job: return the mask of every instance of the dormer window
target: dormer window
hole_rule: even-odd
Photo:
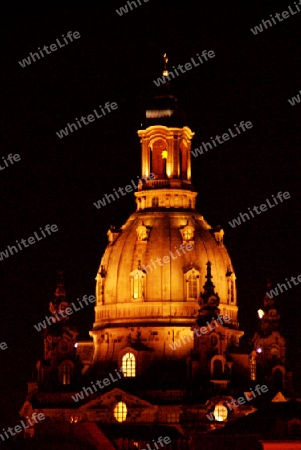
[[[224,232],[224,231],[219,224],[213,232],[216,242],[218,245],[222,245],[223,244]]]
[[[115,226],[111,226],[107,233],[108,239],[109,244],[111,244],[116,240],[119,235],[121,231],[115,229]]]
[[[188,243],[194,241],[194,235],[195,229],[191,226],[185,226],[184,228],[180,230],[181,236],[182,234],[183,243]]]
[[[146,241],[148,238],[149,230],[143,225],[141,225],[136,228],[137,236],[138,241]]]

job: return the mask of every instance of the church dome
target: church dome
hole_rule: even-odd
[[[221,313],[230,315],[233,326],[237,326],[237,313],[235,276],[231,261],[223,242],[223,229],[213,229],[195,209],[196,196],[191,183],[191,140],[194,134],[188,127],[179,128],[156,125],[138,131],[142,149],[142,179],[135,194],[137,209],[120,229],[111,228],[108,232],[108,245],[103,256],[97,276],[95,319],[93,331],[101,330],[107,326],[112,327],[126,326],[129,322],[138,326],[148,326],[162,324],[191,326],[196,321],[206,280],[208,261],[210,264],[212,281],[220,301],[219,306]]]
[[[195,322],[199,307],[199,298],[206,280],[206,265],[210,260],[212,278],[216,292],[219,296],[221,313],[229,315],[235,323],[237,310],[234,273],[228,253],[220,237],[222,230],[214,231],[199,213],[180,207],[173,207],[164,210],[158,206],[153,211],[148,208],[133,213],[120,230],[109,229],[109,243],[105,251],[97,277],[97,302],[94,328],[132,323],[143,325],[158,323],[191,325]],[[171,194],[169,189],[151,191],[151,195],[164,197]]]

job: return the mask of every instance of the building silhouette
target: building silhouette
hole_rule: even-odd
[[[90,335],[93,341],[77,342],[78,331],[72,326],[72,315],[60,318],[72,305],[67,299],[62,274],[59,273],[54,299],[49,306],[54,321],[42,331],[44,342],[44,357],[36,365],[36,378],[28,383],[28,396],[20,412],[25,421],[34,412],[44,413],[45,421],[25,430],[20,442],[14,444],[23,448],[68,449],[209,449],[213,448],[280,449],[301,448],[300,434],[301,412],[297,398],[300,393],[293,382],[293,374],[286,367],[286,341],[279,331],[280,315],[274,301],[266,297],[252,343],[243,342],[244,331],[239,326],[235,271],[224,243],[224,233],[220,226],[213,229],[196,209],[196,197],[191,178],[191,147],[194,133],[186,126],[176,98],[168,92],[163,92],[152,100],[146,111],[144,128],[138,131],[141,144],[142,178],[135,195],[137,209],[120,229],[111,226],[108,232],[108,242],[96,276],[95,320]]]

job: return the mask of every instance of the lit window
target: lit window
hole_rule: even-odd
[[[137,227],[136,231],[137,233],[137,237],[138,241],[142,241],[147,240],[149,232],[149,231],[144,225],[140,225],[142,226]]]
[[[122,370],[125,378],[126,377],[135,377],[136,375],[136,359],[133,353],[126,353],[122,358]]]
[[[188,298],[197,298],[198,296],[198,282],[197,277],[195,273],[191,273],[188,277]]]
[[[65,385],[69,385],[71,382],[71,380],[73,372],[73,364],[69,363],[64,363],[60,365],[59,370],[59,376],[61,384]]]
[[[71,379],[70,374],[71,370],[69,369],[71,369],[69,365],[63,365],[63,384],[70,384],[70,377]]]
[[[135,299],[139,299],[143,298],[144,292],[144,284],[145,274],[140,270],[135,270],[130,274],[131,280],[131,290],[132,298]]]
[[[139,275],[137,273],[133,276],[132,281],[133,279],[133,298],[139,298]]]
[[[179,413],[174,412],[172,413],[167,413],[167,423],[179,423]]]
[[[220,421],[224,421],[226,420],[228,415],[228,411],[226,407],[220,404],[219,404],[215,406],[214,413],[215,420]]]
[[[256,381],[256,361],[255,359],[251,359],[250,366],[250,378],[252,381]]]
[[[180,230],[180,232],[182,236],[183,241],[193,241],[194,239],[194,233],[195,231],[193,227],[189,226],[185,226],[184,228]]]
[[[151,164],[150,171],[155,174],[158,179],[164,179],[166,174],[166,167],[167,147],[167,143],[165,140],[161,139],[157,139],[156,141],[151,144]]]
[[[117,421],[120,422],[120,423],[125,421],[126,420],[127,412],[127,408],[125,403],[123,402],[118,402],[115,407],[114,410],[114,416]]]
[[[231,302],[234,302],[234,288],[235,284],[234,286],[234,282],[235,281],[231,280]]]
[[[72,423],[77,423],[79,419],[79,417],[77,416],[71,416],[69,417],[69,421],[72,425]]]

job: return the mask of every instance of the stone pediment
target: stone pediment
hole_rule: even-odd
[[[118,388],[112,390],[101,395],[101,394],[96,398],[86,403],[79,408],[79,410],[90,410],[108,408],[112,408],[117,402],[121,401],[125,403],[130,407],[136,407],[134,408],[144,407],[142,408],[149,407],[153,407],[150,403],[134,395],[132,395]]]
[[[282,392],[279,391],[274,397],[273,396],[272,402],[286,402],[288,401],[284,396],[282,393]]]

